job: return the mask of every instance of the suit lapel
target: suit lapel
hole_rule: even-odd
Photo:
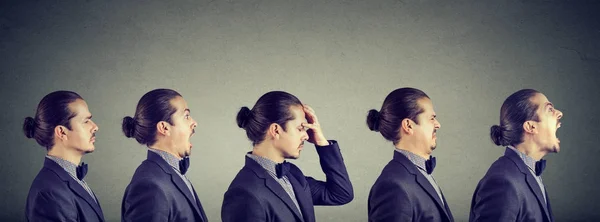
[[[549,197],[547,192],[546,190],[546,194],[547,206],[549,215],[551,220],[549,221],[554,221],[553,214],[551,206]]]
[[[289,209],[293,212],[295,216],[298,221],[303,221],[303,219],[300,215],[300,212],[287,193],[278,182],[269,175],[268,174],[265,169],[263,169],[260,165],[250,158],[246,156],[246,167],[250,168],[258,177],[265,180],[265,186],[286,204]]]
[[[199,209],[202,216],[202,221],[207,221],[206,216],[200,201],[195,190],[193,186],[192,187],[193,191],[194,191],[196,202],[197,205]]]
[[[526,182],[538,201],[538,203],[543,210],[548,220],[551,221],[551,217],[550,217],[547,205],[541,190],[537,181],[533,176],[528,168],[523,161],[514,151],[507,148],[505,152],[505,156],[512,160],[516,164],[520,171],[524,174]]]
[[[71,190],[74,193],[78,196],[83,199],[93,208],[95,212],[102,221],[104,221],[103,213],[99,205],[85,189],[76,181],[59,165],[52,160],[46,158],[45,163],[44,161],[44,166],[56,173],[64,182],[68,184],[68,186]]]
[[[310,221],[314,221],[313,214],[314,216],[314,211],[312,199],[312,194],[305,189],[307,185],[302,175],[297,175],[300,173],[297,173],[290,169],[290,174],[287,175],[293,188],[300,210],[301,209],[304,220],[308,222]]]
[[[186,198],[189,204],[194,208],[197,215],[202,219],[202,214],[199,209],[195,202],[196,202],[192,193],[191,194],[189,189],[183,180],[168,163],[157,154],[151,151],[148,151],[148,160],[152,161],[158,164],[163,170],[163,171],[171,176],[171,180],[175,186]]]
[[[444,203],[445,210],[447,214],[447,216],[449,216],[450,221],[454,221],[453,216],[449,208],[448,203],[445,198],[445,196],[444,196],[442,191],[440,189],[441,195],[442,193],[442,198],[445,204]]]
[[[408,171],[410,173],[414,175],[416,181],[428,194],[435,202],[440,210],[444,212],[446,217],[449,219],[449,214],[444,206],[441,202],[439,196],[430,182],[425,177],[409,159],[399,152],[394,151],[394,160],[398,162],[404,166]]]

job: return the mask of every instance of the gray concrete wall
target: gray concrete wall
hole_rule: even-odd
[[[317,221],[367,221],[367,193],[383,167],[392,157],[393,145],[366,127],[366,112],[372,108],[379,109],[385,96],[394,89],[409,86],[424,90],[432,99],[442,126],[438,133],[437,166],[434,176],[442,188],[457,221],[467,221],[472,193],[477,183],[492,162],[502,154],[503,148],[494,146],[489,138],[489,126],[498,123],[499,109],[506,96],[522,88],[534,88],[543,92],[565,115],[559,133],[562,152],[547,156],[548,166],[543,176],[557,221],[600,220],[596,200],[600,199],[598,184],[599,103],[600,33],[599,4],[592,1],[437,1],[431,0],[313,1],[249,1],[23,1],[3,2],[0,11],[0,85],[2,106],[0,130],[4,144],[0,158],[0,217],[4,221],[24,221],[24,207],[29,186],[42,165],[45,150],[24,136],[21,129],[25,116],[33,116],[39,100],[49,92],[62,89],[76,91],[85,98],[99,127],[95,152],[83,158],[91,166],[86,180],[97,195],[109,221],[119,221],[122,195],[135,169],[145,157],[145,148],[123,135],[120,129],[121,117],[133,114],[139,98],[150,89],[166,87],[179,91],[187,101],[199,126],[193,139],[194,149],[189,175],[211,221],[219,221],[223,193],[243,163],[245,153],[251,149],[251,144],[235,123],[235,115],[241,106],[252,106],[261,94],[271,90],[287,90],[315,108],[327,137],[339,141],[355,190],[355,199],[349,204],[338,207],[316,207]],[[307,147],[295,163],[308,175],[324,180],[315,150]]]

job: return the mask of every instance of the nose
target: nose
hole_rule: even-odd
[[[192,129],[196,128],[198,124],[192,117]]]
[[[305,130],[303,133],[302,141],[305,141],[309,139],[309,136],[307,132]]]
[[[441,124],[440,123],[436,118],[434,127],[437,129],[441,128]]]
[[[558,116],[557,114],[557,119],[561,119],[563,117],[563,113],[559,110],[557,110]]]
[[[98,125],[94,122],[92,120],[93,126],[94,126],[92,131],[94,132],[94,133],[98,131],[99,129]]]

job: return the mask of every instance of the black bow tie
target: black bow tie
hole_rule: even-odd
[[[542,159],[541,160],[536,162],[535,165],[535,172],[536,176],[540,176],[545,168],[546,166],[546,160]]]
[[[79,180],[83,180],[83,179],[86,175],[88,170],[88,166],[87,164],[82,162],[79,166],[76,167],[76,175]]]
[[[189,157],[185,156],[187,157],[184,157],[183,159],[179,161],[179,169],[181,174],[184,175],[187,171],[189,167],[190,163]]]
[[[425,161],[426,171],[429,175],[430,174],[432,173],[436,165],[436,158],[432,156],[430,156],[430,159]]]
[[[286,176],[289,172],[290,167],[290,163],[285,161],[284,162],[277,164],[275,168],[276,168],[276,174],[277,178],[283,178],[281,177]]]

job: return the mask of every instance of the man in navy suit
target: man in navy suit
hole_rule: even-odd
[[[420,90],[412,88],[401,88],[393,91],[386,97],[380,112],[374,109],[370,110],[367,119],[367,124],[371,130],[380,132],[386,140],[393,142],[395,149],[393,158],[384,168],[382,172],[372,187],[368,199],[368,215],[369,221],[453,221],[453,217],[441,189],[431,174],[435,166],[435,158],[430,155],[436,147],[436,132],[441,126],[437,119],[432,103],[428,96]]]
[[[555,108],[542,93],[531,89],[524,89],[514,93],[505,100],[500,110],[500,125],[491,126],[491,138],[496,145],[506,147],[505,154],[492,164],[485,176],[481,179],[473,195],[471,204],[470,221],[554,221],[547,193],[541,177],[542,172],[545,167],[545,162],[542,158],[549,153],[557,153],[560,149],[560,141],[556,136],[556,132],[559,127],[563,113]]]
[[[25,135],[29,138],[34,138],[39,144],[47,149],[47,153],[43,167],[34,180],[29,191],[25,212],[28,221],[104,221],[103,213],[99,203],[98,199],[84,180],[87,170],[87,164],[83,163],[79,164],[83,156],[94,151],[95,134],[98,129],[97,125],[91,120],[92,116],[85,101],[76,93],[68,91],[56,91],[47,95],[40,101],[34,118],[26,117],[23,128]]]
[[[197,124],[191,116],[186,102],[180,94],[173,90],[167,89],[156,89],[145,94],[139,101],[133,118],[128,116],[123,119],[122,129],[125,135],[130,138],[135,138],[139,143],[148,147],[147,158],[136,170],[130,183],[127,187],[123,198],[121,211],[122,221],[141,221],[145,222],[152,221],[160,222],[173,221],[208,221],[202,206],[194,188],[191,183],[185,175],[188,170],[192,146],[190,139]]]
[[[325,139],[318,120],[312,108],[303,104],[294,96],[288,93],[279,91],[274,91],[265,94],[257,102],[252,110],[243,106],[237,116],[238,126],[246,130],[247,137],[253,142],[253,151],[246,154],[245,165],[235,177],[224,196],[221,214],[223,222],[258,221],[304,221],[309,222],[316,221],[314,211],[314,205],[343,205],[353,200],[353,189],[346,170],[340,150],[336,141]],[[326,182],[316,180],[310,177],[306,177],[298,167],[284,160],[298,158],[303,147],[304,141],[315,144],[317,152],[320,158],[321,167],[326,176]]]

